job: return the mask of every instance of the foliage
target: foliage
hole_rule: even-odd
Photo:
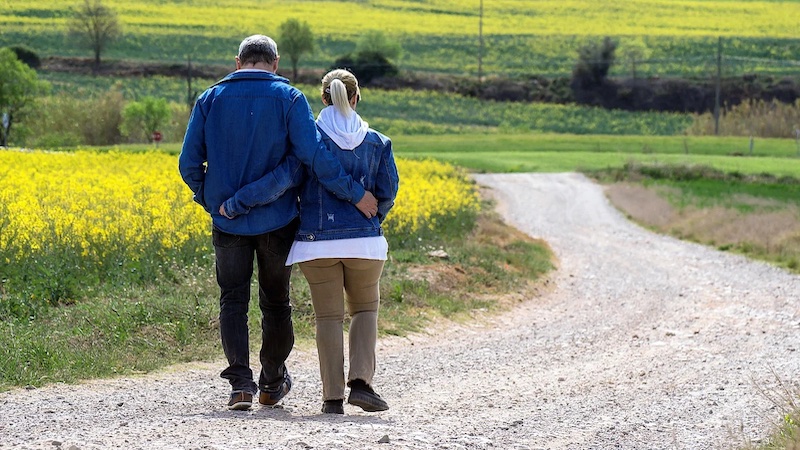
[[[4,146],[8,145],[10,133],[15,123],[23,121],[26,114],[37,96],[45,92],[50,87],[47,83],[39,80],[36,72],[18,59],[12,50],[5,48],[0,48],[0,115],[4,114],[8,123],[7,127],[0,125],[0,145]]]
[[[128,124],[132,127],[130,135],[123,136],[121,131],[123,118],[123,111],[127,104],[126,95],[142,98],[148,97],[129,90],[136,83],[114,84],[105,89],[90,91],[80,85],[70,89],[56,81],[56,95],[41,97],[36,104],[37,114],[31,116],[27,123],[29,137],[24,141],[25,145],[34,148],[52,148],[77,147],[82,145],[105,146],[117,145],[126,141],[149,142],[152,134],[147,132],[144,125]],[[167,105],[167,120],[161,122],[158,126],[163,136],[163,142],[180,142],[185,132],[189,114],[185,105],[176,101],[169,101]],[[149,87],[141,92],[150,92]],[[156,89],[151,92],[158,93],[160,89]]]
[[[526,132],[546,133],[668,135],[682,134],[691,123],[692,116],[684,114],[649,112],[633,112],[564,105],[520,102],[510,103],[487,101],[455,94],[402,90],[391,91],[371,88],[363,88],[359,111],[372,127],[389,135],[474,133],[511,134]],[[77,101],[87,98],[94,98],[92,91],[119,90],[127,100],[149,96],[165,97],[173,103],[173,120],[164,134],[166,142],[179,142],[183,135],[188,112],[177,107],[185,95],[185,86],[181,80],[162,77],[132,78],[123,83],[101,77],[69,76],[62,74],[46,74],[59,97],[73,98]],[[317,85],[299,85],[311,103],[312,108],[317,112],[322,108]],[[50,134],[49,128],[36,128],[34,135]],[[34,140],[26,144],[36,147]],[[214,80],[203,80],[208,85]]]
[[[594,43],[585,45],[578,50],[578,60],[573,70],[572,81],[573,89],[589,90],[601,86],[605,81],[611,67],[614,63],[617,43],[609,37],[605,37],[601,43]]]
[[[42,97],[38,103],[39,114],[31,118],[29,127],[33,132],[28,144],[36,148],[74,147],[80,145],[112,145],[121,143],[120,127],[122,122],[122,110],[125,103],[121,91],[112,88],[98,95],[94,95],[78,90],[82,94],[76,98],[59,95]]]
[[[384,225],[387,234],[401,246],[416,246],[418,240],[429,240],[432,235],[441,234],[452,235],[451,227],[460,228],[459,222],[473,222],[480,209],[480,204],[476,186],[466,176],[465,172],[451,165],[429,159],[416,161],[401,161],[398,165],[398,170],[402,183],[394,207]]]
[[[385,57],[381,53],[371,52],[357,53],[355,57],[348,55],[338,58],[330,68],[331,70],[341,68],[347,69],[355,75],[361,84],[365,85],[370,83],[373,79],[386,76],[395,76],[398,72],[397,68]]]
[[[770,102],[760,100],[746,102],[730,107],[726,107],[722,112],[719,122],[719,134],[729,136],[746,136],[800,139],[800,99],[793,104],[788,104],[774,100]],[[712,112],[695,115],[692,125],[688,128],[687,133],[697,135],[714,135],[715,122]],[[800,152],[800,143],[798,143],[798,152]]]
[[[623,64],[630,65],[631,70],[630,75],[631,78],[636,79],[637,75],[636,66],[642,62],[650,59],[652,55],[652,50],[648,47],[646,42],[640,37],[623,39],[616,52],[620,55],[618,59]]]
[[[121,130],[123,134],[138,140],[143,138],[148,141],[152,141],[153,134],[157,131],[170,119],[171,111],[166,99],[147,96],[138,101],[128,102],[122,111],[123,120],[121,126]]]
[[[391,39],[381,30],[369,30],[362,34],[356,43],[355,55],[366,54],[377,54],[381,55],[388,60],[396,60],[402,55],[402,48],[399,42]]]
[[[33,69],[38,69],[41,65],[41,61],[37,53],[32,49],[26,46],[22,45],[17,45],[9,47],[16,55],[18,59]]]
[[[88,48],[93,51],[96,69],[100,67],[101,55],[110,44],[121,36],[122,29],[115,11],[103,4],[101,0],[84,0],[83,4],[79,6],[67,23],[69,35],[80,45]]]
[[[312,30],[307,22],[292,18],[282,23],[279,28],[279,51],[284,54],[288,54],[292,65],[294,79],[298,79],[298,63],[302,54],[314,52],[314,36]]]
[[[103,153],[85,152],[61,153],[2,151],[0,155],[0,247],[0,276],[4,281],[3,314],[32,315],[43,306],[78,301],[84,287],[115,281],[140,283],[163,277],[171,264],[195,261],[207,252],[207,217],[204,211],[187,199],[184,184],[177,173],[175,157],[158,153],[125,154],[114,151]]]

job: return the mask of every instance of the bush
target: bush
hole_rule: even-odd
[[[140,101],[130,103],[125,106],[122,113],[123,117],[122,130],[125,135],[135,142],[140,142],[144,140],[151,143],[153,133],[160,130],[163,125],[169,121],[172,113],[166,99],[147,96]]]
[[[81,145],[112,145],[121,143],[120,125],[122,120],[121,112],[124,104],[122,93],[116,88],[97,96],[88,95],[80,99],[63,96],[50,96],[39,99],[37,105],[38,114],[31,119],[28,134],[33,137],[26,142],[29,146],[44,148],[66,147]]]
[[[752,136],[766,138],[798,138],[796,134],[800,128],[800,100],[796,100],[792,105],[774,100],[770,102],[759,100],[745,102],[738,105],[725,108],[720,118],[719,129],[721,135],[746,136]],[[713,113],[695,114],[693,123],[688,130],[689,135],[714,135],[715,123]]]
[[[573,70],[572,79],[572,85],[574,90],[589,90],[603,85],[610,69],[614,62],[616,48],[617,44],[610,37],[605,37],[601,43],[588,44],[579,49],[578,54],[578,60]]]
[[[41,65],[41,61],[37,53],[33,50],[25,46],[21,45],[9,47],[16,55],[18,59],[33,69],[38,69]]]
[[[374,79],[394,76],[398,74],[398,70],[383,54],[376,52],[363,52],[357,54],[355,57],[348,55],[338,58],[330,69],[348,69],[357,77],[361,85],[365,85]]]

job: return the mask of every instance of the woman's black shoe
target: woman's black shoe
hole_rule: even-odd
[[[322,412],[328,414],[344,414],[343,402],[342,398],[338,400],[324,400],[322,408]]]
[[[388,410],[389,406],[367,383],[359,379],[351,381],[349,384],[351,389],[348,399],[348,403],[359,407],[368,412],[374,412]]]

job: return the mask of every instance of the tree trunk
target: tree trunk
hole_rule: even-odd
[[[8,137],[13,124],[13,117],[11,113],[8,113],[8,123],[7,128],[0,123],[0,127],[2,127],[2,138],[0,143],[2,147],[8,147]]]

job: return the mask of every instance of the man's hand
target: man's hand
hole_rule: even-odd
[[[234,217],[228,215],[225,210],[224,205],[225,204],[221,204],[219,209],[219,213],[223,216],[229,219],[233,219]]]
[[[371,192],[365,191],[364,196],[355,205],[367,218],[371,218],[377,214],[377,201]]]

